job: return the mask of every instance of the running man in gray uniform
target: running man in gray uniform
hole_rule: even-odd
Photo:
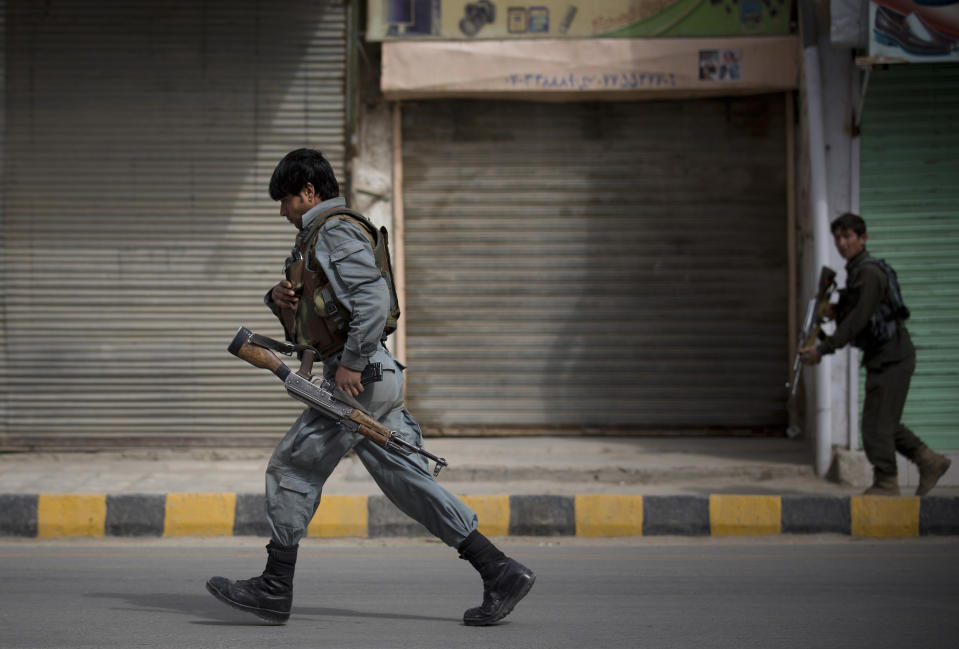
[[[287,279],[276,284],[264,299],[283,324],[288,340],[317,349],[324,364],[324,376],[334,381],[340,398],[355,405],[414,444],[422,445],[422,430],[404,406],[403,366],[394,359],[383,343],[398,316],[385,249],[385,236],[360,214],[347,210],[330,164],[317,150],[300,149],[287,154],[276,167],[269,185],[270,197],[280,202],[280,213],[300,230],[287,266]],[[491,625],[506,616],[531,588],[536,577],[528,568],[506,556],[478,531],[476,513],[436,482],[422,455],[401,456],[358,434],[348,432],[316,410],[306,408],[273,452],[266,471],[266,513],[272,531],[266,567],[262,575],[238,582],[215,576],[206,583],[208,591],[223,602],[277,624],[288,620],[292,604],[292,585],[298,546],[320,502],[323,485],[342,457],[352,448],[383,492],[396,506],[469,561],[479,572],[484,584],[483,604],[464,612],[464,625]],[[379,364],[383,379],[364,385],[360,378],[370,364]]]

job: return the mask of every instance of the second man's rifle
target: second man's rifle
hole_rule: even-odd
[[[827,266],[823,266],[818,279],[816,295],[809,301],[800,337],[799,349],[813,345],[820,336],[823,324],[827,317],[831,297],[836,289],[836,272]],[[786,385],[792,397],[796,394],[803,363],[801,355],[797,349],[793,364],[791,379]]]

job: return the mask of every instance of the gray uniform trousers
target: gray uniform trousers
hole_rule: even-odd
[[[274,541],[283,546],[296,545],[304,535],[320,502],[323,485],[343,456],[352,448],[382,491],[397,507],[451,547],[456,548],[478,525],[477,514],[435,481],[425,458],[417,454],[406,456],[386,449],[366,437],[345,431],[339,424],[314,409],[308,408],[297,419],[273,453],[266,470],[266,497],[267,517]],[[363,410],[413,444],[422,445],[422,431],[403,404],[403,377],[401,368],[382,345],[369,361],[382,363],[384,379],[366,386],[356,400]],[[327,364],[324,369],[329,379],[335,372],[337,365]]]

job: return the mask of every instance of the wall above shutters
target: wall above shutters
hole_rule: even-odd
[[[787,354],[785,121],[782,94],[735,99],[671,102],[568,104],[444,101],[403,104],[404,209],[406,214],[408,399],[412,411],[428,427],[472,433],[491,428],[554,426],[658,429],[696,428],[749,429],[784,427]]]
[[[959,132],[954,123],[959,110],[959,64],[908,64],[875,71],[871,74],[862,122],[860,209],[868,227],[870,254],[887,260],[896,270],[902,289],[903,297],[912,314],[906,324],[917,350],[917,364],[902,420],[928,444],[937,449],[959,449],[959,308]]]
[[[274,164],[290,149],[306,145],[324,150],[342,180],[344,153],[345,8],[339,3],[298,0],[278,4],[248,0],[173,0],[157,3],[6,0],[6,134],[3,149],[3,271],[5,275],[2,375],[6,383],[3,446],[94,445],[100,440],[206,441],[221,444],[280,435],[298,408],[272,377],[230,356],[225,349],[239,324],[277,336],[280,330],[260,299],[277,280],[295,233],[266,194]]]

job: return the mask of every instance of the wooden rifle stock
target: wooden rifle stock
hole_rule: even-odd
[[[244,327],[240,327],[228,349],[231,353],[254,366],[271,371],[278,376],[281,380],[285,380],[291,370],[271,351],[265,348],[255,345],[250,342],[253,332]]]
[[[349,419],[357,424],[358,432],[372,439],[383,446],[387,446],[391,431],[387,428],[361,411],[355,409],[349,414]]]

